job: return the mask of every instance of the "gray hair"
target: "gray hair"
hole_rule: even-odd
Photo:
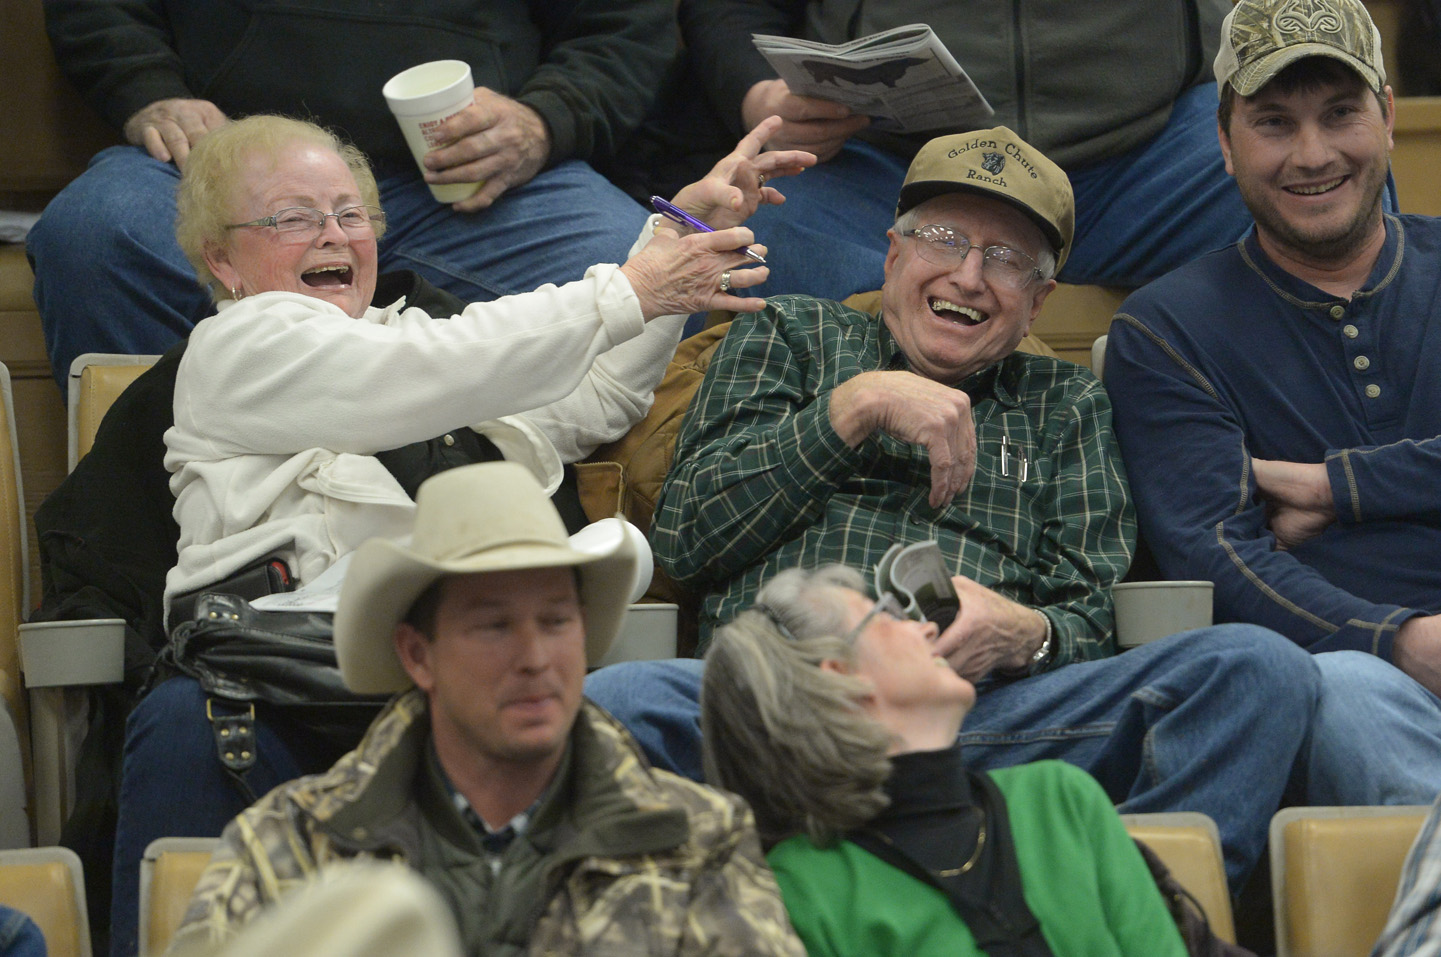
[[[800,831],[822,844],[869,821],[890,803],[882,788],[890,773],[891,732],[859,708],[858,700],[868,687],[861,679],[820,668],[822,660],[854,661],[854,649],[846,634],[851,624],[840,590],[864,591],[863,579],[856,571],[836,564],[813,570],[791,569],[779,574],[762,588],[755,604],[717,632],[707,654],[700,704],[705,773],[708,782],[739,794],[752,806],[763,841],[768,845]]]
[[[1057,254],[1037,225],[1036,230],[1041,240],[1037,249],[1034,253],[1027,250],[1021,250],[1034,258],[1041,275],[1040,280],[1044,282],[1054,278],[1057,270]],[[898,233],[907,232],[927,223],[921,217],[930,213],[924,212],[925,208],[941,197],[937,196],[927,200],[907,210],[896,218],[893,228]]]

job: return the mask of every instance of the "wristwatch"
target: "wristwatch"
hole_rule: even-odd
[[[1053,625],[1049,616],[1042,612],[1038,612],[1045,624],[1045,635],[1041,644],[1029,660],[1028,669],[1033,674],[1050,658],[1053,646]]]

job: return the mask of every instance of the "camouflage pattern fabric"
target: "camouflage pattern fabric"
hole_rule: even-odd
[[[607,808],[605,831],[573,836],[587,848],[606,847],[608,852],[566,857],[562,847],[544,886],[555,888],[531,935],[529,954],[624,954],[805,955],[791,928],[775,880],[762,856],[751,812],[739,799],[649,767],[627,732],[604,711],[586,701],[571,741],[588,752],[574,767],[586,769],[581,801]],[[392,860],[402,865],[415,858],[419,828],[427,826],[408,793],[425,740],[426,700],[414,689],[390,702],[357,748],[325,773],[282,785],[227,826],[220,845],[199,883],[171,948],[228,939],[259,912],[313,879],[319,869],[339,860]],[[621,854],[625,819],[678,810],[684,812],[687,833],[672,847],[651,853]],[[375,809],[373,828],[361,823],[356,812]],[[485,942],[466,942],[473,953],[486,952]]]
[[[1289,64],[1308,56],[1335,57],[1358,71],[1371,89],[1379,91],[1386,82],[1379,34],[1362,0],[1244,0],[1236,5],[1229,19],[1216,65],[1217,81],[1228,82],[1242,96],[1252,96]]]

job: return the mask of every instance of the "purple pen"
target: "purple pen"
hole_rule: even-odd
[[[651,196],[650,202],[657,212],[671,220],[701,232],[715,232],[712,227],[690,215],[670,202],[658,196]],[[739,251],[759,264],[766,264],[765,259],[750,247],[743,247]]]

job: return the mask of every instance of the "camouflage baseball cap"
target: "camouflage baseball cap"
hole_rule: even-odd
[[[1069,179],[1060,167],[1005,126],[939,137],[926,143],[912,161],[901,189],[896,212],[897,216],[935,196],[958,192],[972,192],[997,198],[1014,206],[1035,222],[1057,254],[1057,269],[1066,261],[1074,234],[1074,199]]]
[[[1213,68],[1221,91],[1228,82],[1240,96],[1252,96],[1287,66],[1305,57],[1321,56],[1339,60],[1353,69],[1374,92],[1381,93],[1386,81],[1380,35],[1361,0],[1240,0],[1223,21],[1221,46]]]

